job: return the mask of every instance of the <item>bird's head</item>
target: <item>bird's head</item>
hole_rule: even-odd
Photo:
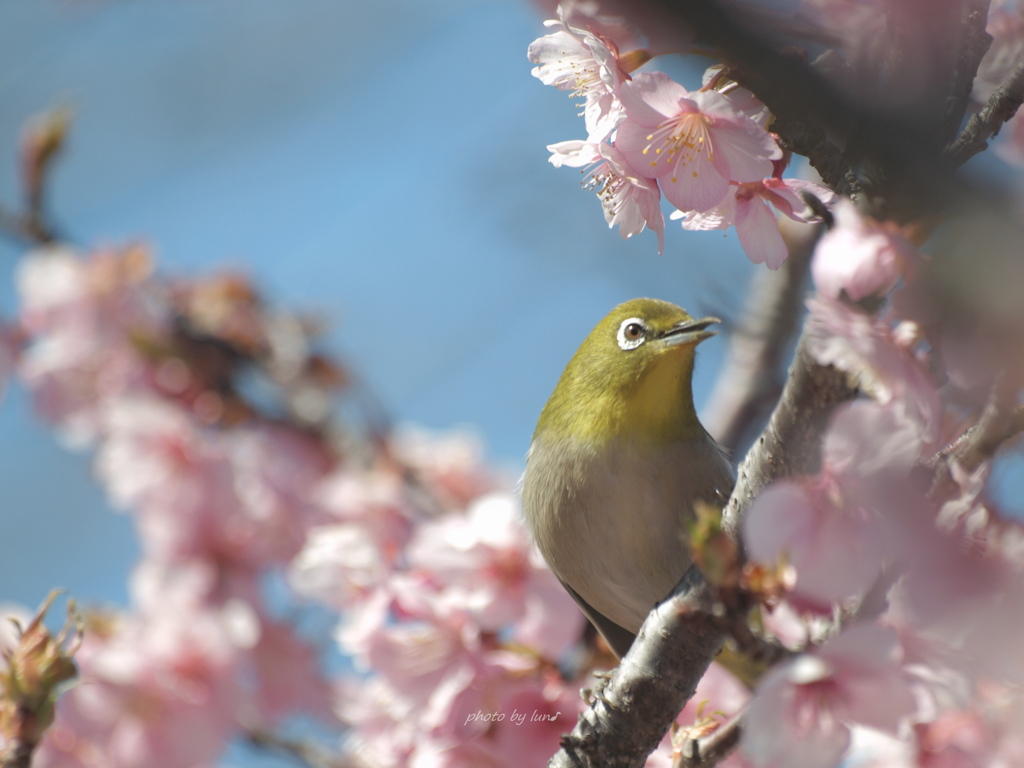
[[[695,319],[680,307],[665,301],[644,298],[631,300],[616,307],[599,323],[583,342],[563,373],[538,422],[537,434],[550,431],[554,436],[582,439],[600,445],[618,436],[655,440],[680,439],[700,429],[693,406],[691,383],[696,344],[715,334],[707,328],[720,320],[712,317]]]

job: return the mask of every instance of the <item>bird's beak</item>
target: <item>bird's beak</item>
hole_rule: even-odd
[[[687,345],[694,345],[714,335],[714,331],[706,330],[709,325],[722,323],[720,319],[713,317],[706,317],[699,319],[693,319],[677,324],[662,335],[660,339],[666,346]]]

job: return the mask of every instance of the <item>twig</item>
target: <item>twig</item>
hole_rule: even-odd
[[[12,231],[21,239],[40,244],[57,240],[53,227],[48,223],[46,204],[47,183],[56,159],[62,150],[67,137],[71,121],[71,110],[65,107],[58,107],[35,116],[25,124],[20,155],[21,167],[20,180],[23,186],[24,212],[14,218]]]
[[[696,739],[687,739],[683,744],[678,755],[673,763],[673,768],[710,768],[716,765],[738,746],[742,734],[743,716],[742,712],[724,723],[714,731],[706,736]]]
[[[250,728],[246,733],[247,740],[254,746],[273,750],[289,756],[310,768],[350,768],[350,763],[337,754],[331,752],[317,745],[300,740],[287,738],[259,728]]]
[[[950,465],[954,461],[968,472],[972,472],[985,462],[993,457],[1002,445],[1024,432],[1024,405],[1007,408],[1001,385],[997,383],[989,400],[978,421],[947,446],[935,454],[924,466],[932,471],[929,495],[934,498],[945,490],[952,481]]]
[[[986,31],[990,0],[965,0],[961,15],[961,25],[962,35],[943,112],[941,127],[943,144],[952,141],[955,137],[968,103],[977,71],[982,59],[991,45],[992,38]]]
[[[844,373],[831,366],[821,366],[807,352],[806,329],[797,346],[797,351],[784,388],[765,431],[754,444],[739,467],[736,486],[723,514],[725,528],[738,539],[742,521],[749,506],[760,491],[777,478],[814,474],[819,469],[821,441],[830,415],[837,406],[854,398],[858,391],[850,386]]]
[[[783,388],[779,370],[781,360],[792,340],[802,308],[800,298],[810,261],[810,257],[820,229],[816,226],[795,228],[789,242],[790,254],[785,264],[777,271],[760,270],[756,272],[744,304],[746,309],[730,338],[725,361],[702,419],[703,423],[719,444],[734,453],[742,446],[744,436],[760,425]]]
[[[961,134],[945,151],[943,158],[950,168],[954,169],[962,165],[975,155],[987,148],[989,138],[997,135],[1002,126],[1014,116],[1024,100],[1024,61],[1014,67],[1002,84],[991,96],[985,106],[971,117]]]
[[[41,245],[55,241],[58,237],[55,232],[39,219],[33,219],[27,216],[16,214],[0,206],[0,232],[19,242],[34,245]]]

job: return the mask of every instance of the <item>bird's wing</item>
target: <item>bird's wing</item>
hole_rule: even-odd
[[[577,603],[587,617],[604,638],[617,657],[621,659],[628,651],[636,637],[633,633],[607,618],[592,607],[574,590],[565,581],[559,579],[563,586]]]

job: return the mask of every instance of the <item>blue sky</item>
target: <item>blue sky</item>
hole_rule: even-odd
[[[625,242],[606,229],[595,197],[579,188],[579,173],[549,166],[545,144],[584,136],[572,99],[532,78],[525,48],[544,30],[534,6],[511,0],[382,0],[372,3],[314,0],[148,0],[98,2],[2,0],[0,14],[0,198],[9,204],[16,197],[15,154],[20,125],[30,115],[55,104],[71,105],[76,114],[71,140],[53,180],[53,209],[61,229],[82,244],[142,238],[153,244],[165,273],[201,274],[223,265],[248,269],[273,299],[288,307],[323,311],[334,323],[328,346],[354,365],[395,418],[440,430],[466,424],[479,431],[494,461],[520,468],[538,412],[575,347],[602,315],[619,302],[642,294],[672,300],[696,312],[735,313],[750,267],[730,235],[684,233],[670,221],[665,257],[649,232]],[[0,404],[0,481],[6,504],[0,523],[0,598],[36,604],[52,586],[64,586],[84,602],[121,601],[136,550],[129,520],[112,512],[90,479],[89,456],[67,452],[31,414],[26,395],[15,385]],[[717,340],[703,346],[695,384],[699,403],[708,395],[723,344]],[[15,309],[10,276],[21,250],[3,239],[0,309],[8,317]]]

